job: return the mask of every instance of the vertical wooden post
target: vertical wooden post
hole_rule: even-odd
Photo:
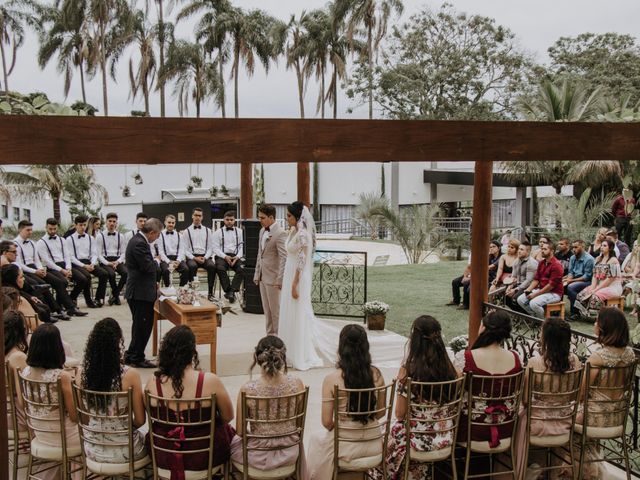
[[[310,190],[310,167],[309,162],[297,162],[297,199],[309,207],[311,205]],[[314,204],[314,208],[316,207]]]
[[[7,396],[5,372],[4,361],[0,370],[0,452],[3,452],[3,458],[8,459],[8,428],[7,415],[9,406],[7,402]],[[8,480],[9,476],[8,461],[0,469],[0,480]],[[1,289],[2,285],[0,279],[0,318],[3,318],[3,295]],[[4,345],[4,321],[0,325],[0,345]]]
[[[253,205],[252,167],[253,163],[241,163],[240,195],[240,218],[245,219],[249,219],[254,218]]]
[[[475,161],[475,168],[472,225],[470,302],[468,334],[469,338],[469,345],[473,344],[477,336],[482,317],[482,303],[488,300],[488,244],[490,240],[491,229],[493,161]]]

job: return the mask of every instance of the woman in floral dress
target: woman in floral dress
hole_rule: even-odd
[[[584,316],[589,316],[589,310],[599,310],[603,306],[606,299],[622,296],[622,290],[623,292],[621,271],[619,262],[615,255],[615,244],[609,239],[603,241],[600,247],[601,254],[596,260],[593,272],[592,284],[580,292],[576,298],[575,307]]]
[[[407,412],[407,395],[410,394],[410,403],[420,403],[418,391],[407,392],[405,383],[407,378],[422,382],[442,382],[456,379],[459,375],[450,360],[442,338],[441,326],[435,318],[425,315],[417,318],[413,324],[409,341],[409,350],[397,376],[399,384],[395,410],[397,419],[391,428],[386,457],[388,479],[395,480],[404,478],[406,447],[406,436],[405,421],[406,415],[422,420],[421,425],[429,429],[433,434],[412,435],[411,444],[413,449],[420,452],[430,452],[450,447],[454,442],[452,426],[454,426],[452,420],[440,420],[452,416],[446,409],[437,408],[432,404],[425,402]],[[429,464],[423,463],[410,464],[409,478],[416,480],[428,479],[431,473]],[[371,473],[374,479],[383,479],[382,469],[377,469]]]

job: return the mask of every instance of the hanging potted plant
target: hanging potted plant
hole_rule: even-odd
[[[140,173],[139,172],[132,175],[132,177],[136,185],[140,185],[143,184],[143,179]]]
[[[218,187],[216,186],[211,186],[209,190],[210,196],[215,198],[216,197],[218,196]]]
[[[189,194],[193,193],[194,187],[192,184],[188,184],[186,188],[187,193]]]
[[[122,196],[125,197],[130,197],[131,195],[131,191],[129,186],[126,185],[122,187]]]
[[[191,178],[191,182],[195,188],[200,188],[202,185],[202,178],[198,176],[192,176]]]
[[[366,317],[367,326],[369,330],[384,330],[385,327],[386,315],[390,307],[385,303],[377,300],[375,301],[366,302],[363,306],[363,311]]]
[[[227,197],[229,196],[229,192],[226,186],[225,185],[221,185],[220,188],[220,192],[222,196]]]

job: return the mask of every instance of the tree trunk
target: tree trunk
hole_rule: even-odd
[[[300,111],[300,118],[305,119],[304,104],[304,78],[300,68],[299,62],[296,62],[295,69],[296,67],[296,72],[298,84],[299,105]]]
[[[297,199],[309,207],[311,203],[310,194],[310,167],[309,162],[297,162]],[[295,62],[295,69],[297,78],[300,113],[300,118],[305,119],[304,104],[304,78],[301,71],[300,66],[298,61]],[[264,178],[262,180],[264,183]]]
[[[2,59],[3,72],[4,84],[4,88],[6,96],[8,97],[9,88],[8,87],[8,68],[7,70],[5,51],[3,42],[0,39],[0,52]]]
[[[225,90],[224,71],[222,46],[218,47],[219,55],[218,59],[219,67],[219,71],[220,93],[220,103],[222,118],[226,118],[226,103]]]
[[[162,71],[164,66],[165,30],[163,18],[163,0],[157,0],[158,4],[159,36],[159,52],[160,70]],[[165,86],[164,82],[161,82],[160,87],[160,116],[165,118]]]
[[[104,116],[108,116],[108,104],[107,81],[106,65],[105,42],[105,38],[104,25],[101,21],[99,28],[100,28],[100,62],[102,74],[103,101]]]
[[[87,103],[86,96],[85,82],[84,75],[84,61],[81,61],[79,66],[81,83],[82,98],[84,103],[86,104]]]
[[[249,219],[253,217],[253,211],[252,203],[253,205],[252,170],[252,163],[242,163],[241,166],[240,192],[241,196],[240,201],[240,214],[242,219]]]
[[[325,94],[324,96],[325,88],[325,67],[324,62],[321,68],[321,93],[322,91],[321,98],[321,118],[324,119],[325,117]]]
[[[239,118],[239,103],[238,94],[239,96],[238,86],[240,53],[239,50],[239,46],[236,46],[234,54],[234,98],[235,118]]]
[[[58,193],[53,195],[52,199],[53,205],[53,214],[54,218],[60,222],[61,220],[60,198],[60,193]]]
[[[145,113],[147,117],[150,116],[149,105],[149,91],[146,79],[145,79],[143,83],[143,90],[145,109]]]
[[[313,162],[313,216],[316,221],[321,221],[321,210],[319,200],[319,166],[318,162]]]
[[[334,98],[333,107],[333,119],[337,119],[337,90],[338,92],[337,84],[338,78],[337,71],[337,67],[334,67],[333,80],[333,94]]]
[[[368,29],[367,47],[368,55],[368,87],[369,115],[369,119],[373,119],[373,55],[372,32],[372,26],[369,22]]]
[[[557,203],[555,208],[556,212],[555,216],[556,216],[555,222],[557,230],[561,230],[562,228],[562,224],[559,211],[559,206]],[[556,194],[556,195],[560,196],[561,194],[562,189],[562,185],[556,185],[554,186]]]

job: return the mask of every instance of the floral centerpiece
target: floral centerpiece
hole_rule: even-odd
[[[383,302],[377,300],[375,301],[366,302],[363,306],[363,311],[366,317],[367,325],[370,330],[384,330],[387,312],[389,311],[389,305]]]
[[[184,286],[179,287],[176,292],[177,298],[177,303],[185,305],[193,305],[196,300],[197,293],[192,284],[191,283]]]
[[[450,346],[454,353],[458,353],[460,351],[468,349],[468,335],[460,335],[455,337],[449,342],[449,346]]]

